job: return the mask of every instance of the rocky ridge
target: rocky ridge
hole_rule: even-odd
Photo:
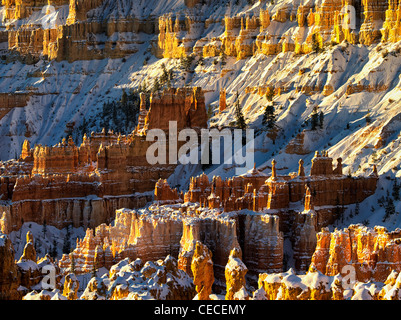
[[[94,265],[109,267],[111,262],[117,262],[120,258],[140,259],[144,261],[161,259],[167,255],[178,258],[178,267],[193,276],[192,263],[198,242],[211,250],[216,288],[224,286],[225,269],[232,250],[241,250],[241,260],[246,264],[248,281],[255,281],[261,272],[278,272],[284,268],[284,236],[289,238],[293,245],[295,265],[299,271],[306,271],[319,245],[319,229],[333,223],[339,216],[341,207],[333,191],[344,193],[343,189],[334,190],[335,182],[340,176],[339,165],[333,171],[330,157],[321,157],[318,152],[313,160],[312,173],[308,181],[304,175],[300,161],[300,177],[296,177],[292,180],[277,176],[273,168],[270,178],[260,174],[255,168],[248,174],[224,181],[219,177],[215,177],[211,183],[205,175],[192,178],[189,191],[179,196],[176,190],[172,190],[166,181],[160,180],[155,186],[155,202],[144,209],[132,210],[121,209],[117,211],[114,225],[102,224],[94,230],[87,230],[85,238],[77,243],[77,247],[69,256],[65,254],[60,262],[60,267],[68,270],[74,260],[77,272],[89,272]],[[358,199],[358,188],[353,187],[354,195],[344,203],[348,204],[362,200],[374,191],[377,177],[374,175],[368,178],[350,178],[362,188]],[[258,196],[254,190],[251,206],[246,200],[252,185],[260,185],[259,194],[268,199],[262,207],[255,206]],[[237,206],[233,207],[222,205],[225,194],[231,194],[229,198]],[[287,202],[279,202],[285,197],[295,204],[303,199],[303,204],[298,210]],[[303,195],[299,194],[301,188],[296,183],[302,183]],[[326,188],[331,185],[329,198]],[[341,183],[342,188],[348,188],[346,183]],[[288,186],[276,188],[276,184]]]
[[[248,298],[250,293],[243,279],[254,285],[259,276],[259,287],[253,298],[304,299],[396,299],[398,295],[398,256],[399,232],[353,225],[330,233],[327,228],[351,205],[358,204],[377,192],[378,173],[397,172],[397,142],[400,120],[397,109],[399,61],[399,3],[392,1],[341,2],[333,0],[305,3],[281,1],[274,4],[262,1],[252,5],[239,1],[234,5],[226,5],[221,1],[211,1],[206,4],[196,1],[167,1],[163,10],[152,1],[143,6],[144,1],[97,1],[2,1],[0,39],[2,79],[0,134],[4,137],[1,148],[8,142],[6,159],[22,145],[21,158],[2,163],[0,190],[2,197],[0,227],[4,233],[19,229],[24,221],[47,222],[61,228],[69,225],[89,227],[84,239],[78,241],[75,250],[59,262],[63,272],[88,273],[98,266],[108,269],[122,261],[156,261],[170,255],[177,259],[177,267],[195,281],[199,299],[209,299],[212,291],[227,288],[227,299]],[[176,120],[180,127],[232,126],[234,103],[237,96],[252,128],[260,129],[262,107],[269,101],[276,109],[278,122],[275,133],[257,135],[257,150],[263,150],[256,161],[264,168],[240,177],[231,177],[230,168],[214,167],[204,175],[190,177],[188,192],[176,190],[166,181],[176,167],[159,167],[153,172],[144,161],[146,131],[153,128],[167,129],[167,120]],[[74,128],[95,104],[117,96],[122,89],[133,88],[156,79],[165,66],[174,69],[175,86],[195,85],[190,89],[171,88],[151,95],[149,112],[142,94],[138,126],[131,135],[121,136],[113,132],[85,135],[80,148],[69,138],[52,147],[37,145],[31,149],[28,139],[32,141],[58,141],[50,132]],[[23,256],[14,267],[10,243],[4,245],[6,279],[4,291],[12,298],[20,297],[7,276],[20,278],[24,293],[32,289],[40,290],[36,257],[33,250],[33,240],[30,235]],[[83,295],[82,299],[127,298],[126,282],[122,281],[114,296],[107,293],[109,278],[93,277]],[[144,298],[164,298],[163,262],[148,263],[150,281],[157,281],[154,292],[144,285]],[[77,299],[77,279],[73,275],[65,277],[63,297]],[[355,282],[351,290],[342,288],[343,270],[354,270],[357,281],[381,281],[377,284]],[[325,121],[319,130],[307,130],[312,110],[322,111]],[[41,128],[51,112],[56,113],[56,124],[45,138]],[[43,292],[24,296],[36,299],[63,298],[59,291]],[[293,250],[294,269],[285,273],[289,247]],[[312,155],[317,148],[328,148],[337,162],[334,168],[326,151]],[[151,198],[155,183],[154,204],[139,210],[115,209],[143,207]],[[210,272],[202,273],[193,258],[200,263],[206,261]],[[117,71],[118,81],[111,77],[116,64],[125,71]],[[355,26],[348,24],[353,9],[357,18]],[[363,173],[364,177],[353,177],[354,172]],[[132,292],[131,298],[141,297]]]
[[[190,126],[201,128],[206,127],[206,115],[202,90],[198,88],[193,90],[169,90],[156,97],[152,95],[149,109],[146,116],[144,127],[129,135],[124,135],[103,131],[97,134],[92,132],[90,136],[84,135],[82,143],[78,148],[71,137],[51,147],[40,145],[31,148],[27,139],[22,148],[21,156],[18,160],[4,163],[1,182],[2,198],[7,204],[1,206],[4,213],[1,221],[2,231],[8,233],[21,227],[21,221],[44,222],[62,228],[72,223],[76,227],[81,226],[94,227],[105,222],[110,222],[116,209],[124,207],[129,208],[142,207],[153,198],[145,192],[153,190],[156,182],[161,178],[166,178],[173,172],[176,165],[164,164],[153,166],[147,162],[147,150],[153,142],[146,139],[146,131],[161,125],[168,133],[168,121],[175,119],[184,120],[178,124],[180,129]],[[172,118],[159,117],[159,108],[166,109]]]

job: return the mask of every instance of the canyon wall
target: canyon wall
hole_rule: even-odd
[[[206,175],[191,178],[189,190],[184,194],[184,201],[199,202],[210,208],[220,207],[226,212],[237,210],[246,209],[257,211],[267,209],[281,217],[280,226],[283,230],[289,230],[291,222],[288,218],[290,204],[305,200],[306,189],[309,189],[309,202],[307,210],[313,209],[316,213],[316,225],[318,229],[334,222],[343,207],[350,204],[360,202],[375,192],[378,176],[374,174],[368,177],[352,177],[342,174],[342,161],[339,157],[335,168],[332,164],[333,160],[326,153],[322,154],[316,152],[312,161],[311,172],[310,176],[305,176],[303,162],[300,160],[298,175],[278,176],[276,170],[277,164],[273,159],[271,176],[269,176],[254,169],[245,175],[237,176],[223,180],[219,177],[215,177],[210,182]]]
[[[101,0],[85,1],[59,1],[4,1],[5,20],[7,27],[8,48],[19,52],[24,55],[45,55],[51,59],[72,61],[89,59],[118,58],[137,52],[136,44],[141,43],[139,33],[156,34],[157,38],[152,47],[152,52],[159,58],[178,58],[194,53],[205,57],[225,55],[243,59],[259,53],[270,55],[290,51],[302,54],[311,52],[316,49],[316,44],[320,49],[331,43],[340,43],[344,40],[354,44],[370,45],[381,41],[398,42],[399,36],[398,1],[382,0],[378,1],[366,0],[360,2],[352,1],[326,0],[319,2],[296,6],[281,6],[272,13],[262,4],[251,13],[213,18],[205,17],[200,5],[196,6],[191,2],[185,3],[190,9],[183,14],[166,13],[160,16],[125,16],[116,20],[113,16],[108,18],[94,16],[88,13],[108,3]],[[68,15],[56,25],[45,29],[39,24],[28,24],[23,27],[16,26],[13,22],[31,17],[41,12],[46,15],[54,13],[47,6],[51,6],[58,12],[60,8],[68,6]],[[210,35],[205,33],[211,25],[218,26],[218,35],[214,32]]]
[[[0,188],[2,200],[10,202],[2,205],[1,225],[3,232],[10,232],[19,228],[25,220],[40,223],[44,223],[62,228],[70,224],[94,228],[98,225],[105,222],[109,223],[114,216],[115,210],[121,208],[136,208],[141,207],[154,198],[151,192],[159,180],[168,178],[175,169],[176,164],[149,164],[147,158],[147,151],[154,142],[146,139],[146,131],[155,128],[165,129],[168,134],[169,121],[177,121],[179,129],[191,127],[199,129],[208,127],[204,99],[204,93],[200,88],[167,90],[151,99],[150,107],[147,111],[143,130],[138,130],[126,136],[112,132],[91,133],[91,136],[84,135],[82,143],[78,148],[70,137],[53,146],[35,145],[32,149],[27,139],[23,145],[20,159],[5,162],[1,172]],[[162,109],[167,110],[168,117],[159,115]],[[166,197],[171,197],[170,192]]]
[[[139,123],[136,132],[139,134],[145,134],[147,130],[158,129],[168,132],[170,121],[177,121],[177,131],[187,128],[199,129],[200,128],[207,128],[207,123],[208,119],[206,111],[204,91],[199,87],[194,88],[172,88],[164,90],[162,93],[152,93],[150,99],[150,107],[143,121],[143,125]]]
[[[378,226],[372,229],[359,225],[352,225],[342,230],[336,230],[331,233],[325,228],[317,234],[317,241],[316,250],[312,258],[312,266],[321,272],[328,275],[345,274],[349,272],[349,267],[353,268],[356,277],[358,281],[377,281],[384,282],[392,271],[400,272],[401,268],[400,263],[400,232],[398,229],[392,232],[388,232],[386,228]]]
[[[54,262],[48,255],[39,259],[36,255],[33,236],[29,231],[26,235],[26,242],[22,256],[16,261],[15,251],[9,236],[0,232],[0,274],[1,278],[0,287],[0,300],[19,300],[35,288],[36,289],[46,287],[50,283],[44,278],[49,272],[53,272],[56,288],[57,284],[61,279],[58,266]]]
[[[153,33],[157,22],[153,19],[142,19],[134,17],[128,17],[124,19],[110,19],[106,20],[89,18],[87,14],[90,10],[97,8],[102,5],[103,0],[85,1],[77,1],[73,0],[63,1],[5,1],[4,8],[6,13],[5,18],[8,27],[7,35],[8,49],[16,51],[23,55],[38,56],[42,55],[51,59],[72,61],[111,58],[120,58],[137,52],[137,44],[142,42],[138,36],[138,32]],[[14,21],[32,17],[32,15],[41,13],[47,17],[55,13],[62,17],[61,9],[64,6],[68,6],[68,16],[64,19],[58,17],[57,22],[49,27],[45,27],[38,23],[27,24],[22,27],[14,27]]]
[[[0,120],[9,112],[15,108],[22,108],[26,106],[27,105],[31,95],[30,93],[0,93]]]
[[[218,37],[205,37],[198,39],[192,53],[201,53],[203,57],[218,56],[223,53],[227,55],[242,59],[261,53],[267,55],[275,55],[281,52],[291,51],[301,54],[309,53],[315,50],[315,46],[322,48],[326,45],[332,43],[340,43],[344,40],[354,44],[360,43],[366,45],[383,41],[397,42],[398,26],[397,13],[398,3],[393,1],[364,1],[360,2],[350,1],[327,0],[312,4],[308,4],[297,6],[282,6],[273,14],[261,5],[259,11],[230,17],[226,16],[219,21],[204,20],[202,28],[206,28],[213,23],[223,25],[224,29]],[[190,27],[180,29],[178,20],[173,21],[171,17],[159,19],[160,32],[158,57],[178,58],[183,55],[190,53],[191,36]],[[186,25],[196,24],[188,18]]]

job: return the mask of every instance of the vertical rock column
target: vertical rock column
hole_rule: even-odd
[[[204,245],[200,242],[196,242],[195,249],[191,264],[191,268],[193,276],[193,281],[196,287],[196,291],[198,294],[198,300],[210,300],[210,295],[212,291],[212,287],[214,280],[213,266],[212,255],[211,251]]]
[[[240,249],[235,248],[231,251],[228,262],[225,269],[226,287],[226,293],[225,300],[235,300],[240,297],[245,299],[249,297],[246,290],[246,283],[245,276],[248,270],[244,263],[242,261],[242,255]]]

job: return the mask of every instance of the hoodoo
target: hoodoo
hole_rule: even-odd
[[[2,0],[0,10],[0,300],[401,300],[401,221],[399,215],[401,207],[401,117],[400,108],[401,32],[401,0],[312,0],[308,1],[204,0]],[[222,304],[218,312],[240,315],[252,307],[247,302]],[[183,306],[170,308],[165,304],[154,309],[154,314],[192,315],[194,311]],[[202,303],[199,313],[217,311],[220,304]]]

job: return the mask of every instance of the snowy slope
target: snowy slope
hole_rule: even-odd
[[[65,245],[67,233],[67,227],[61,230],[49,225],[43,226],[33,222],[25,222],[20,230],[11,232],[9,235],[11,241],[12,241],[15,252],[15,259],[17,260],[22,256],[24,248],[26,244],[26,235],[29,230],[34,238],[35,248],[37,253],[37,257],[42,257],[47,253],[52,251],[54,244],[56,244],[57,250],[57,258],[61,259],[63,252],[63,246]],[[76,238],[83,239],[85,235],[85,230],[83,227],[77,228],[70,228],[69,233],[69,237],[71,248],[75,248]]]
[[[323,53],[300,55],[289,52],[268,56],[260,54],[243,60],[227,57],[226,65],[222,66],[220,57],[204,58],[204,66],[193,64],[194,72],[185,72],[179,68],[179,59],[158,59],[151,55],[151,41],[157,40],[157,35],[138,33],[138,52],[123,59],[111,59],[88,61],[79,61],[72,63],[40,60],[36,65],[25,65],[18,61],[10,63],[0,62],[0,92],[36,92],[25,108],[16,108],[0,120],[0,159],[5,160],[19,155],[22,144],[27,134],[31,143],[53,145],[68,134],[67,124],[75,123],[76,128],[85,120],[93,120],[88,132],[101,130],[99,116],[104,102],[120,100],[123,89],[135,89],[145,81],[151,86],[155,78],[160,76],[163,64],[174,73],[173,87],[200,86],[206,91],[206,105],[213,109],[214,115],[210,120],[210,126],[229,126],[235,119],[233,106],[237,91],[249,127],[256,129],[255,151],[255,163],[264,173],[269,174],[271,160],[276,159],[279,175],[297,171],[299,158],[304,158],[307,174],[315,150],[328,150],[331,158],[343,157],[344,171],[364,175],[371,174],[373,164],[377,165],[379,173],[400,177],[401,147],[399,141],[401,118],[399,107],[401,97],[400,84],[401,59],[400,54],[400,44],[351,45],[346,43],[326,47]],[[217,22],[226,15],[230,16],[250,14],[259,16],[259,9],[267,7],[271,15],[284,7],[295,14],[300,1],[281,0],[267,3],[256,2],[253,6],[244,1],[209,0],[206,5],[191,9],[186,7],[183,0],[158,1],[154,0],[107,0],[98,8],[91,11],[88,16],[92,19],[138,18],[143,20],[169,13],[176,15],[191,15]],[[273,97],[280,131],[275,143],[260,129],[264,110],[268,102],[266,97],[245,92],[247,88],[265,87],[270,86],[286,88],[282,95]],[[46,16],[41,11],[18,23],[39,23],[46,29],[65,22],[69,9],[65,5]],[[186,187],[190,176],[200,174],[202,166],[186,167],[179,166],[175,175],[170,178],[173,186]],[[304,147],[311,152],[305,155],[286,154],[286,146],[302,131],[305,135]],[[221,23],[212,23],[204,30],[196,30],[196,39],[210,39],[223,35],[224,27]],[[270,34],[297,34],[297,22],[280,23],[274,20],[269,27]],[[324,128],[313,132],[305,124],[315,107],[324,113]],[[234,167],[225,165],[204,168],[209,177],[220,175],[226,178],[235,174]],[[221,114],[218,113],[219,91],[226,88],[228,109]],[[360,92],[347,94],[347,88],[358,85],[367,88]],[[322,93],[323,86],[331,86],[335,91],[327,96]],[[309,94],[302,93],[304,88],[322,88]],[[368,200],[360,207],[366,207],[369,212],[371,204]],[[368,114],[372,122],[365,122]],[[368,214],[362,217],[361,221],[369,218]]]

